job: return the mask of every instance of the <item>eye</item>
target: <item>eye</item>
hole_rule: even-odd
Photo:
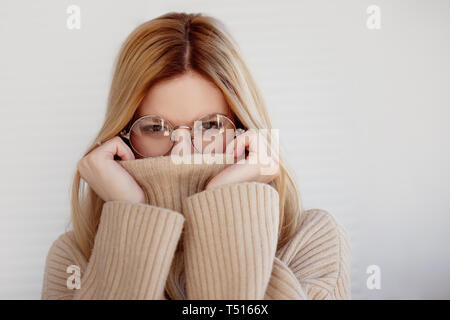
[[[202,129],[204,130],[215,129],[219,129],[221,127],[219,122],[217,121],[205,121],[203,122],[202,123]]]
[[[141,130],[145,133],[158,133],[162,131],[163,131],[164,127],[159,124],[156,124],[152,125],[146,125],[141,128]]]

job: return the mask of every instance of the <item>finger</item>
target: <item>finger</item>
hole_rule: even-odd
[[[119,156],[121,159],[122,160],[133,160],[136,158],[135,157],[132,151],[120,137],[116,137],[118,142],[116,145],[116,152],[115,154]]]
[[[251,131],[246,131],[233,139],[230,143],[228,143],[226,148],[227,152],[232,153],[233,153],[236,158],[239,158],[244,152],[246,148],[246,145],[250,143],[251,136]]]
[[[119,156],[122,160],[133,160],[136,158],[131,150],[120,137],[116,136],[108,141],[104,144],[102,146],[104,151],[108,154],[108,158],[113,159],[115,155]]]
[[[237,158],[241,157],[243,154],[245,157],[245,150],[248,150],[248,156],[250,157],[254,157],[257,153],[258,149],[257,142],[257,138],[258,138],[256,129],[249,129],[249,130],[242,134],[237,137],[236,146],[236,154]]]
[[[208,188],[214,188],[218,186],[232,183],[237,182],[255,181],[255,177],[258,177],[259,173],[259,167],[256,165],[245,165],[245,168],[243,167],[244,165],[238,163],[230,166],[221,171],[221,172],[212,178],[208,184]]]

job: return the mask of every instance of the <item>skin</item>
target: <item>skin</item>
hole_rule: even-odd
[[[235,119],[221,91],[213,83],[196,72],[192,71],[174,78],[160,82],[151,87],[135,114],[135,119],[148,114],[156,114],[171,122],[174,126],[183,125],[193,126],[194,121],[210,113],[222,113],[233,119]],[[141,203],[145,203],[145,195],[141,188],[129,174],[113,157],[117,155],[123,160],[132,160],[140,158],[120,137],[116,136],[97,147],[79,161],[77,167],[81,176],[97,194],[101,198],[105,201],[122,200]],[[230,144],[234,144],[233,151],[235,156],[239,161],[218,173],[207,185],[206,189],[216,188],[226,184],[240,182],[258,182],[269,183],[279,175],[279,169],[277,159],[270,158],[269,164],[257,163],[258,145],[258,134],[249,130],[234,139]],[[180,139],[179,143],[190,143],[190,140]],[[180,129],[175,130],[189,132],[187,129]],[[245,158],[245,150],[249,152]],[[261,170],[271,168],[271,170]]]
[[[151,114],[159,116],[171,122],[174,127],[180,125],[193,126],[195,120],[212,113],[222,113],[233,119],[233,114],[219,88],[213,83],[196,72],[192,71],[172,79],[160,82],[151,87],[135,114],[135,119]],[[183,135],[189,133],[188,129],[179,128],[175,130],[177,135]],[[180,139],[174,143],[174,147],[179,143],[189,143],[192,153],[194,151],[188,139]],[[141,156],[133,151],[136,158],[142,158]],[[171,155],[169,151],[166,155]]]

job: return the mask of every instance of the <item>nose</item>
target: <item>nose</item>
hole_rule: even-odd
[[[186,151],[189,155],[193,153],[195,149],[193,147],[191,140],[191,131],[190,127],[184,126],[180,126],[178,127],[177,127],[173,130],[171,138],[174,143],[174,144],[171,151],[180,156],[183,156]]]

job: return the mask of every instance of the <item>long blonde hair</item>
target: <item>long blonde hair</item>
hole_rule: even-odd
[[[107,105],[105,119],[102,127],[85,154],[86,155],[97,147],[96,141],[105,141],[112,138],[129,125],[137,109],[150,87],[158,81],[182,74],[190,70],[195,70],[213,81],[222,92],[236,118],[245,128],[268,129],[272,127],[263,99],[250,73],[239,52],[239,48],[224,25],[217,19],[200,13],[192,14],[170,12],[140,25],[130,34],[122,45],[116,60]],[[71,221],[76,241],[85,258],[89,261],[104,202],[87,184],[76,170],[72,187],[72,212]],[[298,190],[281,152],[280,157],[280,175],[271,183],[279,193],[279,226],[277,250],[286,244],[299,228],[303,211]],[[166,284],[165,293],[169,299],[185,299],[180,276],[184,268],[183,261],[175,255]]]

